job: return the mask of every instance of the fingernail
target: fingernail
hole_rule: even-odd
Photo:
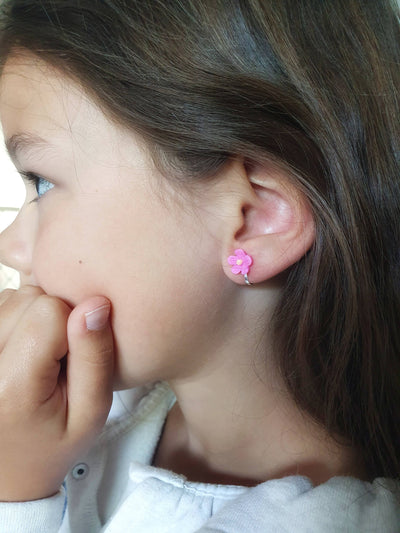
[[[85,313],[86,326],[89,331],[98,331],[103,329],[107,324],[110,311],[110,306],[108,303],[97,308],[92,311]]]

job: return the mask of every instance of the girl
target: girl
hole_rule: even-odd
[[[0,114],[8,150],[27,185],[27,196],[18,218],[0,237],[0,260],[21,272],[21,289],[0,295],[0,522],[2,532],[137,532],[400,531],[399,474],[400,406],[400,268],[399,73],[400,51],[399,12],[394,1],[190,0],[3,0],[1,11],[1,57]]]

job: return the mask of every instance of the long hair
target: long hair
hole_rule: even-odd
[[[3,64],[11,52],[26,50],[37,55],[80,83],[112,119],[143,135],[156,163],[166,175],[182,181],[212,179],[227,160],[238,155],[252,161],[273,161],[284,168],[310,201],[316,226],[316,239],[312,250],[289,271],[272,323],[277,362],[294,401],[339,440],[360,450],[371,478],[379,476],[400,477],[400,198],[399,66],[400,62],[399,8],[395,0],[280,0],[164,0],[2,0],[0,26],[0,59]]]

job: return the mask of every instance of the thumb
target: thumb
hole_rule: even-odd
[[[67,426],[77,434],[85,434],[100,430],[106,419],[112,402],[114,349],[112,333],[109,318],[111,307],[110,301],[103,297],[93,297],[78,305],[71,313],[68,320],[67,330],[69,351],[67,358],[67,381],[68,415]]]

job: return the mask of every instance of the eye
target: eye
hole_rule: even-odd
[[[21,172],[23,179],[34,185],[38,196],[37,196],[36,200],[41,198],[44,194],[54,187],[54,184],[50,182],[41,176],[38,175],[31,172]]]
[[[54,187],[54,184],[51,183],[45,179],[37,175],[35,183],[37,193],[39,198],[45,194],[46,192]]]

